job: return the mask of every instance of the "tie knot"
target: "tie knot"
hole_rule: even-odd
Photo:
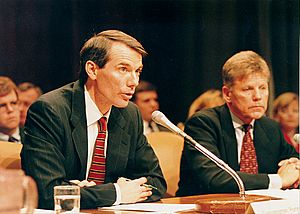
[[[252,126],[251,124],[245,124],[242,126],[242,130],[245,132],[251,131],[249,130],[253,127]]]
[[[101,117],[99,121],[99,127],[100,131],[107,131],[107,118],[105,117]]]

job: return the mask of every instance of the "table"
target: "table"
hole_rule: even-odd
[[[155,203],[174,204],[195,204],[197,200],[203,201],[204,200],[216,198],[224,196],[225,197],[229,195],[227,194],[210,194],[206,195],[198,195],[194,196],[178,197],[168,198],[164,198],[157,202]],[[92,213],[97,214],[101,213],[108,214],[119,214],[140,213],[144,213],[141,211],[121,211],[101,210],[93,209],[91,210],[80,210],[84,213]],[[180,213],[187,214],[196,213],[200,213],[193,210],[190,210],[186,211],[177,212]]]
[[[203,198],[204,195],[199,195],[195,196],[177,197],[168,198],[164,198],[157,202],[154,203],[176,204],[191,204],[195,203],[195,201],[200,199]],[[107,214],[117,214],[115,213],[121,214],[138,213],[142,213],[144,212],[136,211],[137,212],[129,211],[108,211],[93,209],[89,210],[81,210],[81,212],[86,213],[91,213],[98,214],[102,213]],[[191,211],[187,211],[181,212],[179,213],[198,213],[192,210]]]

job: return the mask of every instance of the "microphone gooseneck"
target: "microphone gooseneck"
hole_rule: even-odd
[[[218,166],[232,176],[238,185],[239,189],[240,197],[244,199],[245,197],[245,188],[243,182],[236,172],[223,161],[207,149],[194,140],[191,136],[188,135],[180,129],[167,119],[167,118],[162,112],[158,111],[154,111],[152,114],[152,120],[157,123],[165,127],[176,134],[182,136],[188,143],[207,157],[211,160]]]

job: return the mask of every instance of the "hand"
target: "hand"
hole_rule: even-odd
[[[285,164],[290,163],[294,163],[296,167],[296,169],[300,170],[300,160],[298,158],[292,157],[292,158],[280,161],[278,165],[280,167],[284,165]]]
[[[126,178],[122,178],[122,177],[118,179],[117,184],[119,185],[121,192],[121,203],[134,203],[146,200],[148,197],[152,195],[151,188],[148,188],[144,186],[141,186],[147,182],[147,179],[144,177],[137,179],[128,181]]]
[[[292,187],[296,187],[299,185],[300,179],[300,172],[298,168],[297,170],[297,163],[292,161],[293,162],[289,162],[289,160],[287,160],[282,163],[282,162],[279,163],[280,167],[277,173],[281,178],[282,182],[282,189],[284,189]]]
[[[86,180],[81,181],[77,180],[70,180],[69,182],[73,184],[75,184],[82,188],[83,187],[87,187],[94,186],[97,184],[93,181],[90,181],[90,182]]]

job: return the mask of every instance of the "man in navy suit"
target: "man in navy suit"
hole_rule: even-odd
[[[80,52],[81,64],[79,81],[71,83],[63,87],[42,95],[29,109],[25,128],[25,140],[22,152],[22,166],[26,173],[34,178],[37,184],[39,192],[39,208],[53,209],[53,186],[75,183],[81,187],[81,208],[93,208],[123,203],[133,203],[143,201],[152,201],[159,200],[165,192],[166,186],[157,158],[143,134],[142,118],[137,108],[133,103],[129,102],[139,81],[139,77],[143,69],[142,59],[147,53],[139,42],[132,37],[120,31],[114,30],[108,30],[95,35],[86,42]],[[104,183],[98,184],[88,178],[89,172],[93,159],[93,151],[99,128],[98,120],[102,117],[106,117],[107,123],[104,151],[106,169]],[[143,184],[150,184],[158,189],[148,188]]]
[[[236,54],[226,61],[222,69],[223,84],[222,91],[224,100],[227,103],[222,106],[200,111],[187,121],[185,128],[185,132],[233,168],[241,178],[244,183],[246,190],[274,188],[281,189],[299,186],[299,171],[300,167],[298,155],[294,148],[285,142],[283,135],[280,130],[279,124],[264,116],[267,107],[269,91],[268,86],[270,76],[270,72],[266,63],[261,56],[252,51],[243,51]],[[235,193],[239,192],[238,186],[232,177],[226,172],[221,169],[213,162],[186,142],[182,156],[179,189],[177,192],[177,196],[192,195],[206,193]],[[241,168],[242,145],[245,132],[243,128],[244,123],[248,125],[248,130],[254,145],[254,159],[253,169],[255,168],[254,173]],[[250,160],[246,158],[243,165]]]

